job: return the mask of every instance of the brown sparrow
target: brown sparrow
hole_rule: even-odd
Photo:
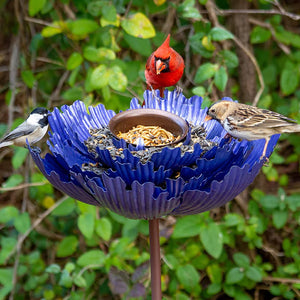
[[[252,140],[265,139],[266,141],[261,158],[265,157],[268,144],[271,136],[275,134],[298,132],[300,132],[300,125],[294,120],[286,117],[278,113],[264,109],[262,109],[252,106],[231,101],[223,100],[212,105],[208,110],[204,122],[213,119],[217,120],[230,135],[237,138],[251,141]]]

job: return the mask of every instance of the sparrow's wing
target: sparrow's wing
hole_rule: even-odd
[[[242,107],[236,110],[230,115],[228,117],[230,123],[236,126],[247,128],[248,127],[252,127],[264,125],[262,126],[266,127],[271,127],[269,128],[293,125],[293,124],[298,122],[286,117],[278,113],[263,109],[259,109],[255,107],[250,107]]]
[[[36,128],[36,126],[30,125],[28,123],[24,122],[21,124],[16,128],[4,137],[1,141],[1,142],[10,141],[22,136],[28,135],[32,133]]]

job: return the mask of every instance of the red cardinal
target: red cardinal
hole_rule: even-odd
[[[173,86],[179,81],[183,74],[184,68],[185,67],[183,58],[173,49],[169,46],[170,38],[170,33],[166,39],[160,47],[154,52],[151,55],[147,60],[145,74],[147,86],[148,89],[160,89],[160,96],[163,97],[165,87]]]

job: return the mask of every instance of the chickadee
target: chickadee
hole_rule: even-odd
[[[46,108],[38,107],[33,110],[25,121],[12,131],[3,138],[0,142],[0,148],[12,145],[27,147],[26,140],[28,140],[29,146],[37,142],[42,139],[47,131],[48,127],[48,119],[49,113]]]

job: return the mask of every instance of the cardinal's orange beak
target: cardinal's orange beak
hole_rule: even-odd
[[[156,66],[156,71],[157,75],[161,73],[165,68],[166,70],[166,66],[164,62],[159,59],[156,61],[156,63],[155,68]]]
[[[207,114],[204,120],[204,122],[208,121],[212,119],[212,117],[208,115]]]

